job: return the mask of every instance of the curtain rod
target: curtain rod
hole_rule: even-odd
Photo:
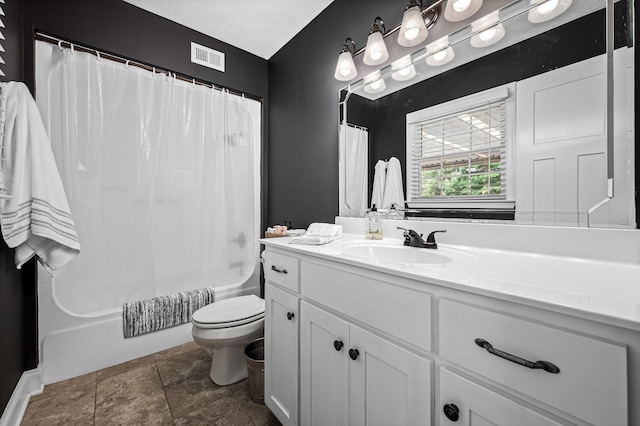
[[[92,54],[99,58],[104,58],[130,66],[134,66],[147,71],[165,75],[172,78],[198,85],[230,93],[235,95],[262,102],[263,98],[218,85],[201,79],[192,77],[185,74],[175,72],[127,58],[110,53],[103,52],[96,49],[72,42],[53,36],[39,32],[34,33],[34,39],[52,44],[57,44],[60,48],[67,47],[79,51]]]
[[[350,127],[363,130],[368,131],[368,128],[363,126],[358,125],[350,123],[347,122],[346,124],[349,128]],[[344,121],[340,124],[345,124],[345,122]]]

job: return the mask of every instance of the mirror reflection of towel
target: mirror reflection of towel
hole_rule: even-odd
[[[372,193],[371,203],[371,207],[375,206],[378,208],[383,208],[383,197],[385,189],[385,185],[387,169],[387,163],[383,160],[379,160],[376,164],[374,170],[374,175]]]
[[[379,207],[384,208],[390,208],[392,204],[404,208],[405,202],[402,179],[401,165],[399,160],[395,157],[391,157],[388,163],[382,203]]]

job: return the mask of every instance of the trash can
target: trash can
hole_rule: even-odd
[[[264,404],[264,338],[259,338],[245,347],[245,355],[247,359],[248,381],[249,392],[252,400],[257,403]]]

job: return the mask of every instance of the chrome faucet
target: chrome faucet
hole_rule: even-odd
[[[439,230],[431,232],[428,236],[426,240],[427,241],[423,240],[423,234],[419,234],[413,230],[400,227],[397,227],[397,229],[403,230],[404,241],[404,245],[414,247],[432,249],[437,249],[437,244],[435,238],[435,233],[446,232],[446,230]]]

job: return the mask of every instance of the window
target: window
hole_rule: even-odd
[[[512,167],[510,143],[512,130],[515,85],[506,85],[415,112],[407,114],[407,199],[410,207],[435,208],[489,208],[493,209],[510,208],[514,206],[511,184]]]

